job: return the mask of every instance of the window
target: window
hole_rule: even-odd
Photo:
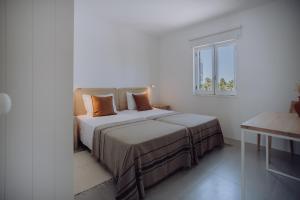
[[[217,43],[216,44],[194,47],[193,50],[194,83],[193,88],[194,94],[215,95],[235,95],[236,93],[236,50],[235,39],[230,41]]]

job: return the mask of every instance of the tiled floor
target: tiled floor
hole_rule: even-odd
[[[216,149],[203,157],[198,165],[189,170],[181,171],[152,188],[146,191],[146,196],[145,200],[163,200],[167,199],[174,200],[240,200],[240,146],[238,141],[227,140],[228,145],[221,149]],[[248,200],[300,200],[300,182],[299,182],[265,171],[265,152],[263,148],[258,153],[255,145],[249,145],[246,145],[246,175],[247,179],[246,183],[247,189],[246,195]],[[292,173],[300,177],[300,156],[292,156],[288,153],[272,150],[271,163],[271,167]],[[78,198],[81,200],[87,200],[97,199],[104,200],[113,199],[113,194],[107,194],[112,191],[111,186],[105,186],[106,188],[96,191],[92,191],[83,198]]]

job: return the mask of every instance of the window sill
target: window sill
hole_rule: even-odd
[[[222,97],[229,98],[236,98],[239,96],[235,93],[236,94],[210,94],[196,93],[194,91],[193,96],[197,96],[210,97],[220,97],[224,98]]]

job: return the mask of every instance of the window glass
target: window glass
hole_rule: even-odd
[[[233,44],[230,44],[226,45],[217,47],[217,84],[218,90],[223,92],[234,91],[235,89],[235,48]]]
[[[205,49],[201,49],[200,52],[200,63],[199,68],[200,74],[199,72],[200,78],[200,86],[201,90],[206,91],[213,91],[213,48],[207,48]]]
[[[236,78],[235,74],[236,66],[236,50],[234,41],[230,41],[228,42],[214,44],[210,46],[196,47],[193,49],[194,55],[193,54],[194,64],[194,90],[193,88],[195,94],[222,95],[236,95]]]

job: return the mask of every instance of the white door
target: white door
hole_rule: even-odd
[[[73,199],[72,168],[72,117],[73,61],[73,0],[0,0],[0,28],[1,63],[0,73],[1,83],[0,90],[10,94],[12,101],[12,110],[5,118],[1,117],[0,121],[1,129],[1,169],[0,199],[15,200],[21,199],[26,200],[39,199],[48,200]]]

